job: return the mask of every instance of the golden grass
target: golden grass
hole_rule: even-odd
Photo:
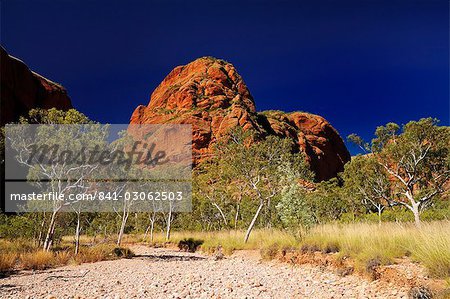
[[[187,231],[181,231],[173,232],[171,235],[170,243],[178,244],[180,240],[191,238],[205,241],[200,247],[202,251],[210,253],[215,252],[220,246],[225,254],[230,254],[235,250],[246,250],[266,248],[275,244],[281,247],[295,247],[298,243],[294,236],[284,231],[272,229],[265,229],[263,230],[257,230],[253,231],[248,242],[244,244],[245,231],[219,231],[209,232]],[[158,234],[154,238],[154,243],[160,244],[165,243],[164,235]]]
[[[13,241],[4,239],[0,239],[0,252],[3,253],[15,253],[15,254],[28,252],[37,250],[37,247],[31,241],[23,239],[17,239]]]
[[[31,241],[22,240],[22,239],[13,241],[0,239],[0,272],[5,272],[17,269],[27,269],[40,270],[53,267],[63,266],[69,264],[74,264],[89,263],[120,258],[130,258],[133,254],[128,248],[119,248],[113,243],[105,243],[88,246],[81,246],[79,254],[75,256],[73,244],[64,241],[65,245],[54,248],[54,251],[47,252],[40,249],[33,245]]]
[[[1,253],[0,256],[0,272],[5,272],[14,269],[15,265],[17,261],[17,254],[13,253]]]
[[[67,265],[72,258],[73,258],[73,254],[72,251],[59,251],[54,254],[54,258],[53,263],[54,266],[60,266]]]
[[[23,269],[27,269],[40,270],[48,268],[54,265],[54,256],[52,252],[49,252],[40,250],[38,251],[26,253],[20,255],[20,259],[21,265]]]
[[[442,225],[440,226],[436,225],[431,228],[426,226],[423,231],[419,232],[415,238],[415,244],[409,248],[412,253],[412,258],[420,262],[428,268],[431,275],[435,277],[450,277],[450,228],[448,222],[447,225]]]
[[[90,263],[97,262],[114,258],[113,251],[116,245],[112,244],[101,244],[96,246],[88,247],[81,247],[78,255],[74,257],[74,260],[78,263]]]
[[[441,278],[450,277],[450,221],[438,221],[434,222],[423,223],[421,228],[417,229],[412,223],[382,223],[382,225],[365,223],[345,224],[329,224],[317,226],[302,235],[301,241],[285,231],[277,230],[256,230],[252,232],[248,243],[243,243],[245,231],[192,232],[188,231],[172,232],[170,243],[177,244],[181,239],[192,238],[202,240],[201,250],[210,253],[215,251],[220,246],[225,254],[230,254],[235,250],[244,250],[249,249],[260,250],[264,258],[272,258],[284,248],[293,248],[299,250],[306,248],[321,250],[325,252],[339,251],[338,256],[347,256],[353,259],[358,270],[364,271],[375,259],[383,264],[393,263],[394,259],[409,256],[415,261],[419,262],[428,269],[431,276]],[[164,235],[156,233],[154,243],[165,243]]]
[[[376,224],[366,224],[362,223],[354,224],[332,224],[319,226],[311,230],[302,241],[302,244],[314,245],[324,250],[328,245],[337,246],[341,255],[346,255],[354,258],[359,268],[365,268],[368,262],[374,259],[380,260],[384,265],[393,262],[394,258],[399,258],[410,255],[412,259],[421,263],[428,268],[430,274],[436,277],[450,277],[450,221],[440,221],[438,222],[423,223],[419,230],[412,224],[382,223],[381,227]]]
[[[253,231],[248,242],[244,244],[245,231],[219,231],[211,232],[177,231],[172,233],[170,243],[177,245],[180,240],[191,238],[205,241],[200,247],[203,252],[214,253],[220,246],[224,254],[230,254],[235,250],[260,250],[264,258],[273,258],[282,250],[287,248],[296,249],[300,251],[304,248],[321,250],[326,252],[339,250],[338,256],[349,256],[354,260],[358,269],[363,271],[374,259],[384,264],[392,263],[395,259],[407,256],[425,266],[432,277],[445,278],[450,277],[450,221],[437,221],[423,224],[419,230],[411,223],[382,223],[382,225],[361,223],[349,224],[329,224],[317,226],[302,235],[300,240],[287,232],[274,229],[262,229]],[[65,250],[55,253],[38,251],[30,242],[19,240],[13,242],[0,239],[0,272],[13,268],[19,259],[19,265],[28,269],[40,269],[48,267],[63,265],[73,262],[78,264],[118,258],[114,251],[115,246],[112,239],[107,243],[81,247],[79,255],[73,256],[73,248],[69,247]],[[142,235],[125,235],[123,243],[134,243],[142,241]],[[163,234],[159,233],[154,235],[154,243],[161,244],[166,242]],[[94,240],[90,237],[82,236],[83,244],[93,244]],[[71,243],[68,238],[65,242]]]

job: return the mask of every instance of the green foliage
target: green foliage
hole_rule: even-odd
[[[343,199],[342,190],[337,179],[331,179],[331,180],[319,183],[317,187],[316,191],[309,193],[307,197],[308,202],[311,212],[317,223],[323,223],[333,221],[339,219],[343,213],[344,213],[349,209],[347,202]]]
[[[0,213],[0,238],[10,239],[27,238],[32,239],[35,234],[35,227],[37,224],[32,214],[18,215],[9,215],[8,217],[5,213]]]
[[[392,123],[377,128],[371,146],[373,154],[367,157],[356,157],[347,165],[344,174],[348,194],[356,194],[366,202],[370,202],[381,214],[380,205],[387,206],[401,205],[407,208],[413,213],[416,224],[420,225],[419,214],[432,205],[433,201],[437,199],[449,182],[450,174],[450,127],[438,126],[438,120],[431,118],[425,118],[418,121],[411,121],[403,126],[401,132],[398,124]],[[362,139],[353,134],[350,139],[357,144],[363,144]]]
[[[348,141],[355,144],[356,145],[365,152],[371,151],[370,150],[370,145],[364,141],[361,137],[355,134],[350,134],[347,138]]]
[[[262,208],[256,224],[257,227],[272,227],[280,224],[280,218],[276,209],[277,204],[281,197],[284,189],[288,186],[297,185],[297,179],[312,180],[312,175],[307,166],[303,155],[293,153],[293,143],[287,139],[282,139],[272,136],[262,140],[257,136],[238,128],[230,133],[230,139],[221,141],[216,148],[216,155],[208,161],[197,168],[194,174],[193,211],[192,216],[180,215],[179,218],[188,218],[193,220],[188,225],[193,228],[192,223],[198,223],[194,226],[207,230],[231,228],[247,228],[261,205]],[[190,222],[183,219],[183,223]]]
[[[316,222],[313,216],[309,205],[306,198],[307,196],[305,191],[301,189],[298,184],[294,184],[285,187],[282,192],[280,200],[276,207],[283,226],[295,234],[298,234],[300,228],[309,228]]]
[[[388,143],[391,140],[395,140],[398,132],[400,128],[397,124],[391,122],[389,123],[388,123],[384,126],[380,126],[376,128],[375,134],[376,138],[372,140],[372,151],[375,152],[381,151]]]
[[[38,108],[30,110],[27,117],[21,117],[19,122],[25,124],[86,124],[93,123],[87,116],[80,112],[74,109],[70,109],[67,111],[57,110],[56,108],[52,108],[47,110]]]
[[[340,175],[344,182],[344,186],[342,190],[349,202],[355,210],[361,210],[362,207],[369,212],[377,212],[380,216],[386,207],[390,206],[392,195],[392,187],[386,170],[381,166],[373,155],[362,156],[358,155],[345,165],[344,172]]]

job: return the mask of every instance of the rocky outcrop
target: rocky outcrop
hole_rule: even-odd
[[[283,138],[289,138],[293,140],[298,147],[298,149],[306,154],[306,158],[315,174],[318,180],[326,180],[336,176],[338,172],[343,171],[343,165],[350,160],[350,155],[343,141],[336,130],[321,116],[303,112],[299,112],[285,113],[281,111],[265,111],[260,113],[259,118],[260,123],[264,124],[264,128],[266,132]]]
[[[152,94],[148,106],[138,106],[131,117],[131,124],[157,124],[162,123],[193,124],[193,151],[195,163],[212,153],[214,144],[219,140],[227,137],[231,129],[239,125],[245,130],[254,131],[258,136],[276,135],[283,138],[289,138],[293,140],[298,150],[305,153],[308,161],[318,180],[325,180],[333,177],[339,172],[343,170],[343,165],[350,160],[350,155],[337,131],[323,118],[319,116],[302,112],[286,113],[279,111],[269,111],[257,113],[254,101],[247,87],[233,65],[225,61],[209,57],[203,57],[183,66],[176,67],[161,83]]]
[[[7,123],[18,121],[20,116],[26,116],[29,110],[35,108],[42,108],[46,109],[55,108],[62,110],[67,110],[72,108],[71,101],[67,94],[66,90],[60,85],[51,81],[32,71],[20,60],[9,55],[4,48],[0,47],[1,81],[1,112],[0,125],[2,126]]]

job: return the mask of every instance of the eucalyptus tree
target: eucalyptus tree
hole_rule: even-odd
[[[298,179],[302,179],[308,172],[303,170],[305,164],[303,155],[293,153],[293,145],[291,140],[283,139],[273,136],[269,136],[261,140],[253,140],[249,133],[244,133],[241,129],[233,132],[229,142],[218,147],[219,165],[231,180],[232,185],[234,180],[243,186],[242,191],[252,197],[258,202],[258,206],[248,226],[245,236],[244,241],[247,242],[260,214],[264,207],[272,208],[271,201],[275,196],[279,196],[287,184],[298,184]],[[294,171],[297,175],[293,181],[283,179],[290,170],[294,169],[293,165],[300,167]]]
[[[390,205],[400,205],[405,207],[413,213],[416,225],[420,227],[420,213],[431,204],[433,200],[445,191],[448,187],[450,175],[450,126],[438,126],[438,119],[424,118],[417,121],[411,121],[401,127],[396,124],[392,123],[377,128],[375,133],[376,137],[372,141],[371,147],[374,159],[387,173],[391,186],[392,194],[388,201]],[[374,180],[373,185],[378,182]]]
[[[101,148],[105,145],[106,131],[102,126],[91,121],[83,114],[73,109],[67,111],[35,109],[29,111],[28,117],[20,120],[21,125],[6,126],[6,136],[8,148],[15,152],[14,157],[17,162],[28,170],[27,179],[31,184],[39,187],[42,192],[50,192],[64,196],[73,193],[83,193],[89,190],[89,183],[87,179],[97,168],[97,163],[82,158],[89,156],[89,152],[96,148]],[[57,200],[52,200],[49,207],[44,207],[50,211],[50,217],[45,238],[43,244],[43,249],[49,251],[52,245],[59,212],[66,206],[72,204],[77,201]],[[38,126],[26,126],[31,124],[41,124]],[[44,213],[43,224],[47,221]],[[39,208],[43,208],[41,203]],[[36,204],[32,201],[31,205]]]

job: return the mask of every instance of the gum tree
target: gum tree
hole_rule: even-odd
[[[286,181],[279,178],[285,175],[284,173],[289,165],[304,165],[304,158],[301,154],[292,154],[293,145],[289,139],[281,139],[274,136],[270,136],[260,141],[249,141],[254,137],[239,130],[232,132],[229,142],[224,145],[218,147],[219,164],[228,177],[233,178],[233,180],[243,184],[243,191],[258,202],[258,206],[248,227],[243,241],[247,242],[260,214],[264,207],[270,208],[272,199],[281,193],[286,183]],[[304,174],[302,166],[302,170],[298,172],[299,176]]]
[[[374,210],[377,212],[379,224],[381,224],[381,215],[385,208],[394,204],[391,190],[392,188],[386,170],[377,161],[373,155],[361,156],[359,155],[352,158],[351,162],[346,164],[342,177],[345,183],[343,189],[346,195],[356,197],[356,200],[365,206],[370,211]]]
[[[105,142],[105,132],[99,125],[92,122],[83,114],[73,109],[66,111],[61,111],[54,109],[47,110],[39,109],[34,109],[29,111],[29,117],[20,119],[21,125],[32,124],[41,124],[42,126],[32,128],[28,126],[12,126],[7,137],[11,149],[16,151],[15,160],[28,169],[27,179],[44,192],[51,192],[66,195],[74,192],[80,194],[86,192],[89,188],[87,179],[98,166],[94,163],[85,162],[78,163],[76,155],[84,156],[91,149],[96,146],[103,147]],[[42,249],[49,251],[52,245],[59,212],[66,206],[75,202],[52,200],[51,207],[47,207],[50,211],[50,217]],[[48,163],[47,159],[51,160],[51,157],[57,157],[57,161],[53,163]],[[44,212],[42,227],[46,221]],[[77,224],[77,235],[81,229]],[[77,215],[79,223],[80,211]],[[63,126],[52,126],[54,125],[65,125]],[[83,125],[90,126],[82,128]]]
[[[412,121],[404,125],[400,132],[400,126],[393,123],[378,127],[375,133],[376,137],[372,141],[371,149],[377,162],[387,173],[392,186],[393,195],[389,201],[392,205],[400,205],[405,207],[413,213],[416,225],[420,227],[420,214],[422,210],[428,207],[435,198],[445,191],[444,186],[449,185],[450,171],[450,127],[438,126],[438,120],[431,118],[424,118],[417,121]]]
[[[375,141],[375,145],[381,142],[380,149],[376,149],[379,162],[394,180],[394,190],[398,196],[395,200],[395,203],[402,205],[409,209],[414,215],[416,225],[420,227],[420,212],[428,206],[433,199],[444,191],[444,187],[448,182],[450,175],[449,159],[450,139],[450,127],[437,127],[437,119],[427,118],[416,121],[412,121],[403,126],[402,134],[380,135]],[[381,140],[381,137],[385,137],[385,140]]]

